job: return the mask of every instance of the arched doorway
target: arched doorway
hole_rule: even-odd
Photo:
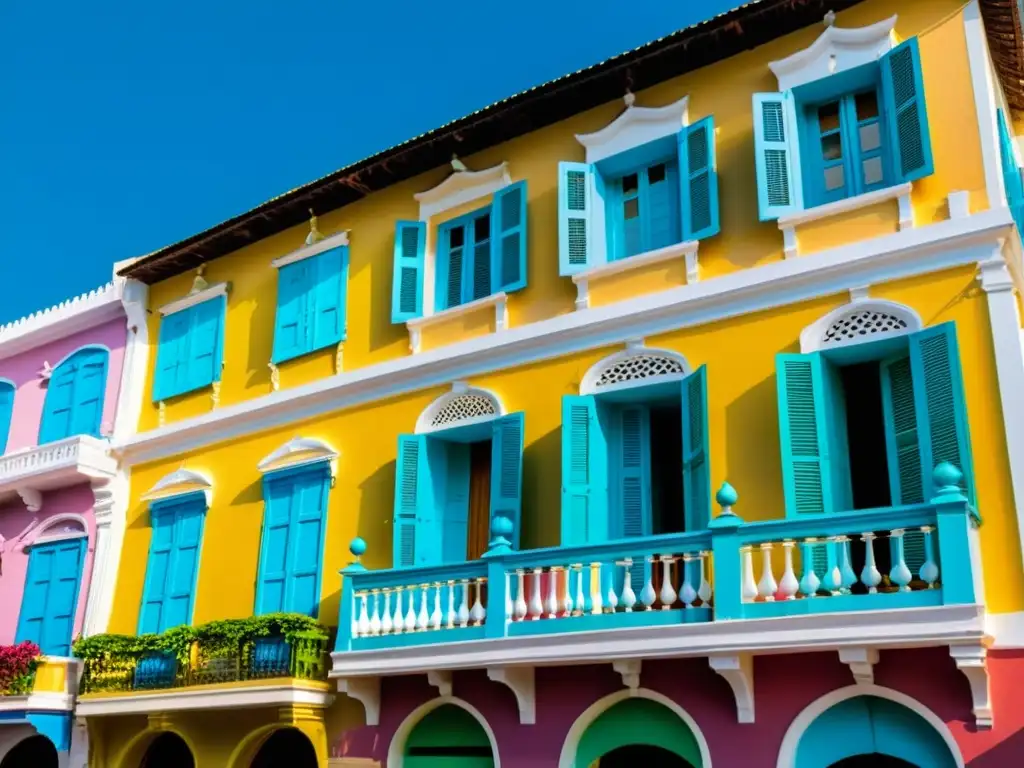
[[[796,752],[795,768],[954,768],[957,764],[942,736],[920,715],[902,704],[878,696],[864,695],[845,699],[819,714],[801,735]]]
[[[317,768],[318,764],[316,752],[310,740],[301,732],[293,728],[285,728],[276,731],[263,743],[252,762],[251,768],[277,768],[285,766],[289,768]]]
[[[147,749],[140,764],[140,768],[195,768],[195,760],[189,747],[181,737],[173,733],[165,732],[156,737],[151,743]]]
[[[577,768],[634,768],[647,765],[668,768],[703,768],[700,748],[692,730],[675,712],[659,702],[646,698],[635,697],[622,700],[598,716],[587,728],[580,739],[573,765]]]
[[[47,737],[40,735],[34,735],[23,740],[11,749],[0,763],[0,768],[58,768],[58,754],[54,745]]]
[[[453,704],[445,704],[429,712],[414,728],[406,741],[403,763],[404,768],[493,768],[495,764],[490,740],[485,730],[475,717],[463,708]]]

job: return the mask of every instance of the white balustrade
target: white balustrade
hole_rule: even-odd
[[[486,614],[484,603],[486,578],[452,580],[357,591],[354,596],[352,634],[354,638],[397,635],[410,632],[431,632],[483,624]],[[506,618],[511,619],[519,607],[512,604],[510,595],[506,600]]]

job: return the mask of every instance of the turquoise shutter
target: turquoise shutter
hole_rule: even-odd
[[[681,386],[682,404],[682,421],[684,505],[684,530],[688,532],[699,531],[706,528],[710,519],[710,475],[708,442],[707,367],[703,365],[684,379]]]
[[[1019,233],[1024,237],[1024,181],[1013,150],[1014,138],[1007,123],[1003,109],[997,110],[1000,145],[1000,153],[1005,193],[1007,197],[1007,202],[1018,228]]]
[[[652,526],[651,511],[651,490],[650,471],[651,467],[649,411],[645,406],[621,406],[619,413],[616,445],[619,497],[618,501],[619,535],[626,538],[650,535]]]
[[[920,575],[920,570],[926,559],[926,554],[924,540],[924,533],[918,529],[905,531],[903,539],[904,541],[904,559],[914,578],[918,579]]]
[[[678,135],[682,229],[684,241],[698,240],[716,235],[720,231],[717,168],[716,164],[714,124],[713,116],[709,116],[681,130]]]
[[[0,381],[0,456],[5,451],[9,437],[11,423],[12,419],[15,394],[16,391],[13,383],[6,381]]]
[[[69,436],[74,402],[74,384],[77,367],[76,361],[73,356],[54,369],[49,379],[40,428],[39,443],[43,444],[62,439]]]
[[[294,477],[267,475],[264,479],[264,512],[258,577],[257,581],[255,614],[262,615],[285,610],[288,568],[289,530],[294,513],[293,508],[297,501],[294,489]]]
[[[470,453],[468,444],[438,441],[445,454],[443,467],[432,467],[432,470],[444,471],[444,497],[441,507],[441,519],[440,524],[442,544],[441,555],[443,564],[466,562],[469,524]]]
[[[899,183],[916,180],[931,175],[934,171],[918,41],[915,36],[903,42],[881,57],[883,107],[886,118],[894,159],[895,181]]]
[[[191,309],[186,309],[163,317],[161,321],[153,389],[153,401],[158,402],[172,397],[186,389],[183,385],[188,354],[189,329],[191,324]]]
[[[435,527],[432,482],[432,465],[443,466],[443,457],[439,454],[445,448],[441,441],[428,439],[423,435],[399,435],[396,469],[393,533],[393,567],[434,564],[441,558],[439,537]]]
[[[466,270],[467,289],[464,296],[465,301],[481,299],[492,294],[492,275],[496,275],[495,280],[500,276],[500,264],[491,265],[494,258],[494,249],[498,234],[495,230],[492,237],[479,241],[475,240],[475,232],[472,241],[472,258]],[[496,227],[497,222],[490,225]]]
[[[829,445],[830,441],[825,362],[819,353],[808,355],[782,354],[776,355],[776,365],[783,478],[787,515],[816,514],[834,511]]]
[[[397,221],[396,226],[394,252],[394,264],[392,298],[392,323],[401,323],[421,316],[423,311],[423,270],[426,240],[426,223],[418,221]]]
[[[790,116],[792,94],[787,93],[758,93],[753,95],[753,115],[756,173],[760,219],[764,221],[777,219],[784,215],[800,210],[802,206],[798,146],[796,128]]]
[[[169,526],[173,531],[171,548],[166,576],[163,605],[158,631],[191,623],[205,511],[205,497],[198,494],[174,502],[165,514]]]
[[[504,291],[509,292],[525,288],[527,283],[527,186],[524,180],[505,187],[495,193],[492,204],[491,229],[491,270],[492,292]]]
[[[31,641],[38,644],[44,654],[59,656],[69,656],[75,616],[77,611],[80,582],[86,542],[85,537],[36,545],[31,548],[15,642]]]
[[[949,462],[963,472],[968,499],[974,504],[973,469],[967,416],[959,354],[954,323],[945,323],[910,335],[909,339],[910,355],[923,475],[929,482],[926,490],[931,491],[931,478],[934,467],[942,462]]]
[[[568,546],[602,542],[608,539],[608,462],[607,443],[596,400],[593,396],[578,396],[564,395],[562,402],[562,546]]]
[[[320,599],[321,568],[330,479],[328,462],[321,462],[312,467],[300,469],[294,477],[292,488],[291,518],[289,524],[284,611],[317,617]]]
[[[918,424],[915,404],[914,387],[909,354],[881,362],[881,375],[884,421],[891,497],[893,505],[921,504],[925,499],[924,478],[931,474],[923,475],[918,434]]]
[[[565,276],[571,275],[597,263],[596,256],[598,244],[592,241],[595,226],[592,221],[595,206],[594,179],[598,172],[592,165],[564,161],[559,163],[559,259],[560,275]]]
[[[109,354],[107,350],[94,348],[81,351],[75,354],[77,361],[74,381],[73,406],[69,434],[73,435],[82,434],[100,437],[107,378],[107,371]]]
[[[168,576],[170,572],[174,539],[175,517],[173,509],[165,502],[152,504],[150,508],[151,538],[139,620],[138,634],[158,633],[166,628],[162,620],[166,595]]]
[[[220,380],[223,360],[223,323],[226,306],[226,296],[218,296],[195,306],[190,334],[188,370],[187,378],[188,384],[186,391],[202,388]]]
[[[346,324],[346,301],[348,266],[348,246],[340,246],[313,257],[315,272],[315,281],[313,289],[313,316],[312,349],[319,349],[337,344],[345,338]]]
[[[492,427],[492,456],[490,513],[492,519],[499,515],[506,517],[513,523],[511,541],[513,548],[518,549],[521,541],[522,469],[524,438],[524,414],[518,411],[495,420]]]
[[[312,349],[312,340],[307,323],[307,305],[311,291],[312,275],[312,264],[309,258],[280,267],[278,274],[278,293],[272,359],[275,364],[304,354]]]
[[[463,245],[454,248],[450,247],[452,226],[443,225],[439,230],[435,271],[435,311],[441,311],[462,304],[464,259],[469,243],[464,234]]]

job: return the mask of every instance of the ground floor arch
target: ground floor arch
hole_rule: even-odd
[[[150,742],[143,755],[139,768],[195,768],[195,758],[189,746],[181,736],[171,732],[162,732]]]
[[[252,761],[251,768],[278,768],[278,766],[288,766],[288,768],[318,768],[319,762],[315,748],[309,738],[296,728],[287,727],[276,730],[263,742]]]
[[[658,746],[633,744],[617,748],[605,754],[591,764],[591,768],[638,768],[642,766],[646,768],[693,768],[691,763],[673,752]]]
[[[27,736],[12,747],[0,762],[0,768],[58,768],[58,754],[56,748],[51,740],[43,735],[36,734]]]
[[[455,697],[445,696],[432,700],[414,710],[397,729],[388,752],[387,765],[391,768],[501,768],[494,733],[480,712],[467,703]]]

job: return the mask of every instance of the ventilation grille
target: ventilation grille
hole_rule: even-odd
[[[485,416],[499,416],[496,405],[491,398],[484,395],[470,393],[456,396],[444,404],[430,420],[430,428],[451,426],[460,422]]]
[[[908,328],[907,321],[895,315],[879,311],[863,310],[851,313],[835,321],[824,334],[822,341],[825,345],[834,344],[858,340],[862,340],[866,337],[877,336],[902,332]]]
[[[682,363],[672,358],[661,355],[645,353],[631,356],[616,362],[602,371],[594,387],[600,388],[634,380],[639,380],[686,373]]]

